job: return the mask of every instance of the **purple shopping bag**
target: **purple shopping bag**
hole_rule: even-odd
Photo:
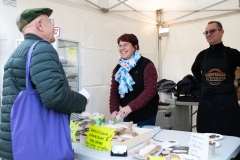
[[[62,113],[54,111],[55,110],[45,108],[41,101],[40,97],[36,89],[33,89],[31,84],[30,79],[29,69],[32,51],[35,46],[40,41],[36,41],[31,47],[29,51],[27,56],[26,67],[26,90],[21,91],[18,96],[13,105],[11,112],[11,128],[12,144],[13,154],[14,160],[74,160],[74,153],[72,147],[70,135],[70,131],[67,114]],[[49,42],[44,41],[45,44]]]

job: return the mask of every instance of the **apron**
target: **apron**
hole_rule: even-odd
[[[227,60],[226,56],[225,47],[223,50],[224,58],[210,59],[206,59],[208,53],[208,49],[207,51],[204,60],[201,66],[202,73],[201,96],[198,108],[197,121],[197,131],[201,133],[216,133],[225,135],[236,136],[240,137],[240,108],[238,102],[237,95],[235,92],[235,88],[233,83],[233,79],[231,77],[229,73],[229,69]]]

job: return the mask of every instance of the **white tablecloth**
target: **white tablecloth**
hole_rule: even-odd
[[[128,154],[128,156],[126,157],[116,157],[110,156],[110,152],[106,151],[98,151],[87,147],[79,143],[73,143],[73,147],[75,154],[76,158],[77,158],[81,160],[129,160],[136,160],[138,159]],[[237,137],[225,136],[224,139],[217,141],[220,143],[220,147],[215,148],[215,158],[211,159],[212,160],[229,160],[233,157],[234,157],[239,153],[240,149],[240,138]],[[170,130],[163,130],[157,134],[154,138],[158,140],[166,141],[169,140],[175,140],[180,142],[179,146],[188,146],[188,143],[190,139],[191,132],[187,132]],[[133,151],[141,147],[145,142],[143,142],[143,143],[128,150],[128,153]],[[159,152],[152,155],[156,157],[159,153]],[[153,138],[150,140],[154,142]]]

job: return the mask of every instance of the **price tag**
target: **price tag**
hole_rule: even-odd
[[[191,138],[189,144],[190,148],[189,146],[189,152],[188,154],[198,159],[199,160],[204,160],[208,159],[208,155],[209,141],[209,137],[206,135],[198,133],[191,133]]]
[[[111,151],[111,141],[112,139],[115,134],[114,129],[110,129],[109,127],[105,126],[99,127],[101,126],[93,125],[89,124],[89,130],[90,131],[86,132],[87,138],[85,145],[91,148],[98,150],[106,150]]]

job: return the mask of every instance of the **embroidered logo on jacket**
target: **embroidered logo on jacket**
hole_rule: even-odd
[[[205,74],[206,80],[209,81],[210,84],[213,85],[219,85],[222,81],[226,80],[226,74],[219,69],[215,68],[212,69],[211,69],[206,73]]]

